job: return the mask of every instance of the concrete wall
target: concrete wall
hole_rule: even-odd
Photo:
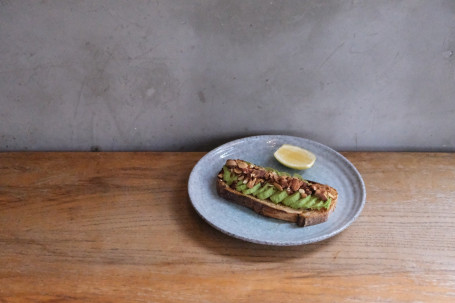
[[[231,139],[258,134],[284,134],[300,136],[319,141],[339,150],[418,150],[455,151],[455,1],[315,1],[185,0],[163,1],[42,1],[0,0],[0,151],[17,150],[166,150],[175,151],[208,150]]]

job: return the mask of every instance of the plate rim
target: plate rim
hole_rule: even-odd
[[[211,226],[216,229],[227,235],[247,242],[265,245],[276,246],[297,246],[310,244],[326,240],[342,232],[354,222],[360,215],[366,203],[366,190],[365,183],[361,175],[355,166],[344,156],[341,153],[330,147],[317,141],[302,137],[286,135],[272,135],[260,135],[248,136],[232,140],[224,143],[214,148],[201,157],[193,167],[189,176],[188,181],[187,188],[191,204],[201,218]],[[361,201],[353,216],[343,225],[339,228],[331,232],[312,238],[299,241],[278,242],[266,240],[258,240],[233,233],[217,225],[208,218],[202,214],[195,204],[193,194],[192,196],[191,184],[195,177],[196,169],[200,163],[222,149],[243,141],[248,140],[261,139],[265,137],[269,138],[274,137],[284,139],[303,140],[322,148],[340,157],[347,166],[353,171],[356,178],[360,185],[360,191]]]

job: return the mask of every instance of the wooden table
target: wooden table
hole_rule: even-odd
[[[367,202],[361,215],[350,227],[335,237],[311,245],[291,247],[271,247],[240,241],[217,231],[200,218],[190,204],[187,191],[187,182],[191,169],[204,153],[0,153],[0,302],[319,302],[455,302],[455,154],[439,153],[417,153],[349,152],[343,153],[360,171],[366,184]]]

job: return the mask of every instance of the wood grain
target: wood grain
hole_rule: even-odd
[[[351,152],[343,154],[358,168],[366,183],[367,202],[361,216],[344,232],[323,242],[298,247],[270,247],[243,242],[218,232],[202,220],[191,207],[187,192],[187,182],[190,171],[204,153],[0,153],[0,302],[293,302],[297,301],[328,302],[455,302],[455,154],[437,153],[381,153]]]

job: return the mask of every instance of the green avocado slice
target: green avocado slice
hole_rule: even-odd
[[[318,198],[314,196],[311,196],[311,199],[306,203],[305,203],[304,207],[310,209],[311,209],[316,202],[317,202]]]
[[[285,199],[288,195],[286,191],[279,191],[270,197],[270,200],[275,203],[279,203]]]
[[[275,188],[273,187],[269,187],[269,188],[262,192],[257,195],[258,198],[262,200],[264,200],[272,196],[275,192]]]
[[[259,183],[255,185],[251,188],[244,189],[242,192],[245,194],[254,194],[261,186],[261,184]]]
[[[327,200],[323,205],[324,208],[327,209],[330,207],[332,200],[332,198],[328,198]]]
[[[323,206],[325,202],[321,200],[320,200],[311,208],[315,209],[320,210]]]
[[[285,205],[290,207],[298,201],[300,197],[300,193],[299,192],[295,192],[295,193],[285,198],[282,202]]]
[[[233,182],[237,180],[239,178],[235,175],[232,175],[227,166],[223,166],[223,180],[230,186]]]
[[[268,188],[272,187],[272,185],[268,183],[265,183],[264,185],[255,192],[254,193],[254,194],[252,195],[257,196],[261,193],[268,189]]]
[[[300,199],[296,204],[296,208],[304,208],[305,204],[311,199],[311,195],[309,195],[304,198]]]
[[[240,192],[242,192],[245,188],[246,190],[247,186],[245,183],[244,185],[242,181],[239,181],[236,186],[236,190]]]

